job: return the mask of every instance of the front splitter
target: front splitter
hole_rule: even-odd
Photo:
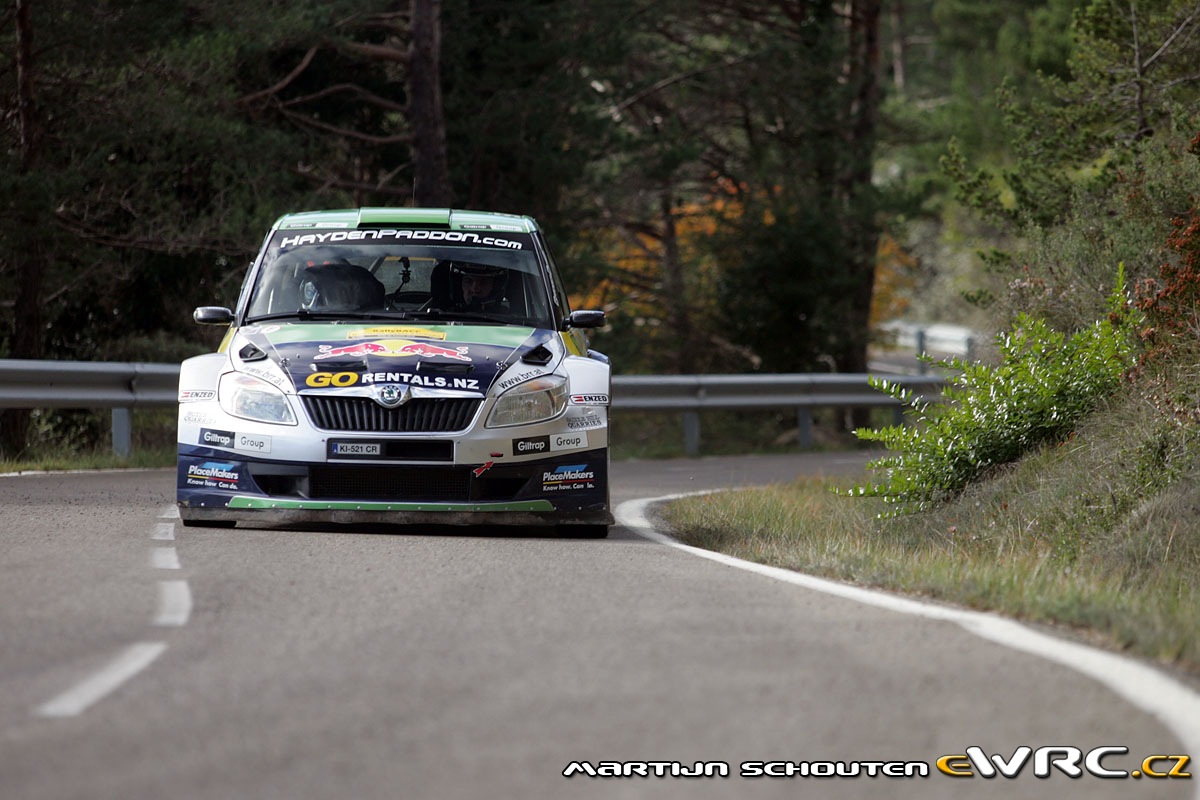
[[[485,526],[611,525],[614,520],[609,509],[561,511],[545,500],[518,501],[495,503],[404,503],[388,502],[297,500],[234,496],[225,507],[180,506],[180,516],[188,521],[242,522],[248,525],[355,524]]]

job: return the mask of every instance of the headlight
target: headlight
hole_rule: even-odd
[[[227,373],[221,377],[218,392],[218,399],[221,408],[230,415],[252,420],[278,424],[296,425],[296,419],[284,394],[276,387],[260,379],[241,373]]]
[[[509,390],[499,397],[487,421],[487,427],[502,427],[534,423],[555,417],[562,412],[566,404],[568,393],[567,378],[553,375],[547,375],[523,383]]]

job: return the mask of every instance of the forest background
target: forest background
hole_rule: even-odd
[[[611,324],[592,341],[624,373],[866,371],[867,349],[883,321],[904,317],[959,322],[990,332],[1004,330],[1019,313],[1034,314],[1067,334],[1103,317],[1120,267],[1155,330],[1195,337],[1200,157],[1200,4],[1194,0],[552,0],[353,0],[224,3],[213,0],[15,0],[0,17],[0,107],[4,145],[0,184],[0,357],[172,362],[213,348],[213,333],[190,322],[194,306],[233,304],[247,264],[274,218],[295,210],[368,205],[452,206],[531,214],[546,228],[577,307],[604,307]],[[0,456],[20,454],[31,439],[29,411],[0,412]],[[100,438],[103,433],[64,414],[41,418],[39,437]]]

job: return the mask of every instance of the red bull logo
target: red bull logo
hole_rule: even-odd
[[[328,345],[320,345],[318,354],[313,357],[314,361],[336,358],[361,358],[366,356],[440,358],[466,362],[473,361],[468,354],[469,348],[465,346],[459,347],[444,347],[427,342],[401,339],[385,339],[357,343],[350,345],[336,347]]]
[[[353,358],[379,354],[386,354],[389,350],[379,342],[363,342],[354,345],[335,347],[324,345],[320,346],[318,355],[314,356],[314,360],[322,360],[332,358]]]
[[[394,355],[414,355],[426,358],[444,358],[468,362],[472,360],[467,354],[468,348],[464,347],[453,348],[443,347],[423,342],[414,342],[403,347]]]

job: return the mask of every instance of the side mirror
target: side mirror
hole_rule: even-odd
[[[604,311],[598,310],[578,310],[571,313],[565,321],[565,327],[570,328],[598,328],[603,327],[606,323],[606,316]]]
[[[232,323],[236,317],[230,309],[223,307],[205,306],[196,308],[193,313],[193,319],[196,323],[214,325],[224,325]]]

